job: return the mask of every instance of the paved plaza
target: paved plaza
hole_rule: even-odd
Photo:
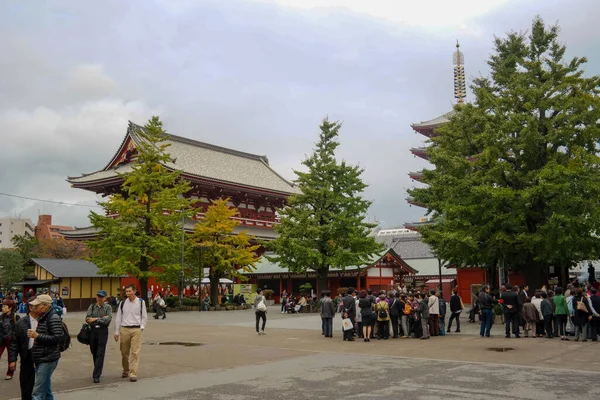
[[[462,333],[424,340],[406,339],[343,342],[338,328],[333,339],[324,339],[320,333],[320,318],[317,314],[281,315],[274,307],[269,310],[268,336],[257,336],[254,331],[253,310],[222,312],[185,312],[168,314],[167,320],[150,320],[144,336],[138,383],[132,383],[121,378],[120,353],[114,339],[109,342],[102,383],[94,385],[91,381],[91,358],[88,347],[74,341],[72,348],[65,352],[53,377],[53,389],[58,400],[129,398],[128,399],[305,399],[378,398],[396,396],[418,399],[479,399],[485,396],[501,397],[505,399],[557,399],[561,398],[598,399],[600,389],[591,383],[600,380],[599,347],[597,343],[566,342],[542,339],[504,339],[502,326],[494,326],[491,338],[479,338],[477,324],[462,323]],[[18,378],[12,381],[0,381],[0,399],[19,398]],[[66,319],[72,334],[78,332],[84,313],[70,313]],[[158,344],[177,341],[190,343],[196,346]],[[589,372],[581,371],[583,365]]]

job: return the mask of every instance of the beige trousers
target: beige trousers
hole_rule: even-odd
[[[142,332],[140,328],[129,328],[121,327],[119,332],[120,336],[120,348],[122,356],[122,361],[123,373],[127,373],[131,376],[137,377],[139,358],[139,354],[141,349],[142,339]]]

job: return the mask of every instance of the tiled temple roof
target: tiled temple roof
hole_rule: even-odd
[[[267,157],[242,152],[170,134],[166,142],[170,145],[167,150],[173,160],[165,164],[167,168],[180,171],[184,174],[219,182],[228,183],[286,194],[299,193],[299,189],[276,172],[269,166]],[[131,171],[131,164],[122,164],[116,167],[112,167],[116,158],[126,144],[128,137],[137,144],[141,139],[137,132],[142,127],[130,122],[127,134],[116,154],[108,165],[102,170],[76,177],[68,177],[67,181],[78,188],[92,183],[119,178],[119,174]]]

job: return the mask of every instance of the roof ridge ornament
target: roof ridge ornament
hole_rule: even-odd
[[[453,54],[454,72],[454,98],[457,99],[457,103],[460,104],[464,103],[464,99],[466,96],[466,86],[465,82],[464,61],[464,56],[460,49],[460,45],[457,39],[456,50]]]

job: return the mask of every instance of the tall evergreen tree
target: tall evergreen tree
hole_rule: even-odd
[[[181,249],[181,210],[188,214],[191,212],[190,202],[183,196],[191,189],[186,181],[179,179],[179,172],[166,169],[163,165],[172,161],[167,151],[169,144],[164,142],[168,137],[159,118],[155,116],[141,129],[136,132],[140,139],[137,148],[138,155],[132,166],[132,171],[122,175],[124,182],[119,193],[113,195],[106,201],[99,204],[105,209],[106,214],[91,212],[90,217],[93,226],[100,230],[97,240],[88,243],[93,254],[91,259],[98,265],[101,272],[115,276],[126,274],[136,277],[140,282],[140,293],[143,298],[147,298],[148,279],[166,274],[169,270],[181,268],[179,257]],[[117,219],[110,216],[117,214]]]
[[[221,278],[240,278],[244,280],[247,278],[240,272],[244,271],[249,272],[253,269],[254,264],[261,258],[255,254],[261,246],[250,244],[254,238],[245,231],[234,233],[235,227],[239,225],[239,221],[231,218],[238,215],[238,209],[228,206],[228,199],[220,199],[212,201],[205,214],[204,218],[195,225],[194,231],[189,239],[189,250],[198,254],[192,254],[188,259],[193,260],[197,263],[196,267],[201,268],[205,267],[209,268],[209,276],[211,287],[210,295],[212,304],[219,304],[218,293],[218,286]]]
[[[288,197],[288,206],[278,211],[281,222],[275,229],[281,236],[267,245],[275,253],[269,259],[294,272],[306,272],[309,268],[317,271],[317,291],[326,290],[328,273],[331,267],[342,268],[365,264],[372,255],[380,251],[381,247],[369,234],[376,225],[365,222],[366,214],[371,202],[362,198],[361,194],[367,186],[361,179],[362,169],[337,160],[335,154],[337,148],[340,144],[337,139],[342,124],[325,119],[321,125],[319,139],[312,155],[302,162],[308,172],[294,171],[297,176],[296,183],[302,193]]]
[[[411,190],[410,194],[437,216],[437,224],[423,229],[424,238],[440,257],[460,265],[504,265],[523,271],[530,287],[541,287],[550,265],[566,268],[581,260],[598,258],[599,253],[600,211],[600,160],[598,155],[600,136],[600,76],[585,77],[583,69],[586,58],[565,59],[566,47],[559,42],[559,26],[548,26],[538,17],[533,22],[529,34],[510,32],[506,38],[495,38],[495,51],[488,62],[491,69],[491,76],[475,79],[472,86],[475,97],[473,104],[457,105],[449,123],[441,127],[428,152],[435,169],[424,171],[424,182],[430,186]]]

